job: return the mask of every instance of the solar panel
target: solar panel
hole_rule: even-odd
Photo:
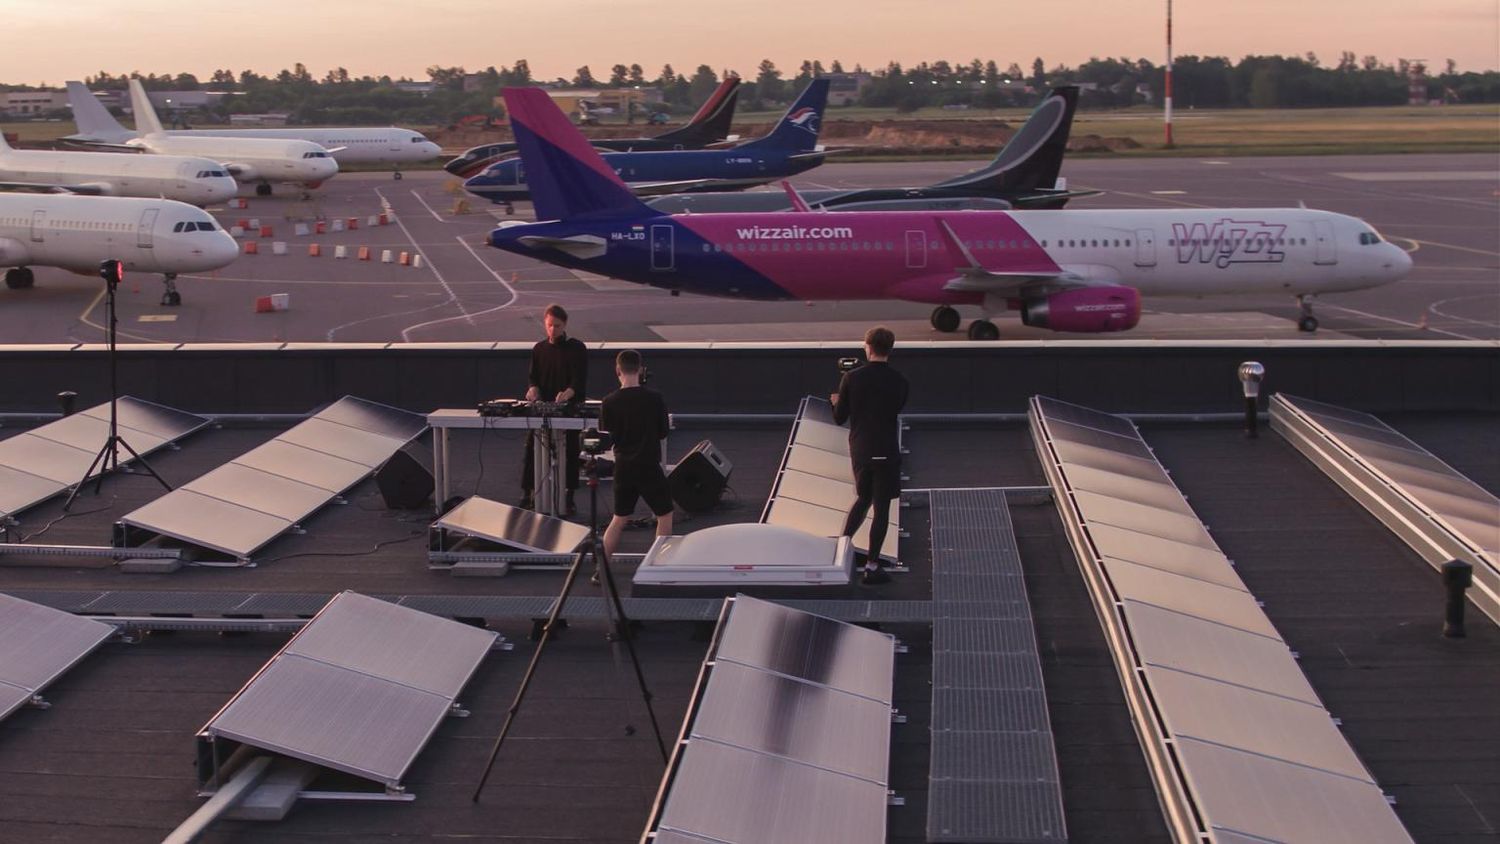
[[[0,719],[7,717],[90,653],[114,633],[112,626],[0,593]]]
[[[199,743],[236,742],[371,780],[389,788],[398,788],[407,769],[452,707],[454,700],[495,641],[496,634],[347,591],[333,598],[199,733]],[[216,781],[212,753],[200,753],[200,781]]]
[[[736,622],[726,626],[717,651],[718,658],[819,684],[890,704],[894,670],[890,636],[768,602],[738,596],[731,617]]]
[[[847,429],[833,424],[803,419],[798,421],[793,440],[797,444],[848,456],[849,452]]]
[[[109,403],[104,403],[0,441],[0,515],[14,514],[63,492],[79,482],[104,445],[108,435]],[[145,455],[208,424],[208,419],[128,397],[118,399],[118,418],[121,435],[138,454]],[[126,465],[134,459],[121,448],[119,464]]]
[[[837,536],[841,534],[847,517],[847,511],[807,503],[790,498],[775,498],[769,504],[763,522],[801,530],[815,536]],[[874,515],[867,515],[865,522],[854,534],[853,543],[855,550],[868,553],[870,527]],[[895,560],[898,554],[899,532],[895,529],[888,529],[880,554],[884,559]],[[899,508],[892,506],[893,515]]]
[[[852,486],[854,479],[851,462],[847,454],[839,454],[812,448],[793,448],[788,452],[785,469],[793,470],[845,482]]]
[[[433,530],[478,538],[531,552],[547,554],[566,554],[574,552],[590,533],[585,526],[523,508],[513,507],[474,495],[433,522]]]
[[[167,536],[247,562],[256,551],[372,472],[407,442],[398,436],[425,428],[423,416],[348,397],[323,412],[387,433],[380,433],[313,416],[272,440],[178,489],[124,516],[120,521],[128,540],[147,534]]]
[[[1361,412],[1278,393],[1271,402],[1272,426],[1434,567],[1456,558],[1472,565],[1473,586],[1467,595],[1490,618],[1500,624],[1500,499],[1375,417]]]
[[[664,792],[646,828],[658,841],[775,842],[885,842],[886,830],[894,641],[890,636],[745,596],[737,596],[726,608],[716,646],[705,658],[706,681],[697,689],[683,743],[664,779]]]
[[[1037,397],[1029,409],[1033,438],[1073,545],[1114,654],[1162,800],[1180,833],[1222,841],[1410,841],[1379,789],[1344,739],[1283,641],[1138,435],[1114,449],[1102,431],[1123,431],[1124,420],[1068,405],[1065,420],[1048,417],[1057,404]],[[1342,419],[1341,424],[1362,426],[1364,420]]]

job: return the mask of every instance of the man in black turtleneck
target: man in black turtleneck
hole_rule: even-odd
[[[585,398],[587,375],[587,348],[582,342],[566,334],[568,314],[562,306],[553,303],[544,310],[543,323],[547,337],[533,346],[528,379],[529,384],[525,397],[527,401],[583,402]],[[577,514],[574,495],[578,485],[580,444],[578,430],[568,430],[564,438],[566,483],[565,515],[572,516]],[[522,477],[522,507],[534,507],[534,436],[527,435]]]
[[[857,498],[849,512],[842,535],[852,537],[861,526],[873,503],[874,515],[870,532],[870,544],[862,580],[867,586],[889,582],[889,576],[880,566],[880,551],[886,536],[891,502],[900,494],[899,414],[907,401],[908,387],[906,379],[889,365],[888,358],[894,344],[894,334],[882,325],[868,330],[865,339],[866,364],[845,374],[836,394],[832,396],[834,420],[838,424],[849,423],[849,442]]]

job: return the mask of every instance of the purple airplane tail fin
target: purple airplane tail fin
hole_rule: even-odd
[[[553,102],[547,91],[534,88],[506,88],[503,94],[538,220],[570,220],[582,218],[633,218],[659,215],[637,198]]]

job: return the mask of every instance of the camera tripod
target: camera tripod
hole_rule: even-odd
[[[615,643],[623,643],[629,655],[658,749],[664,765],[668,763],[668,755],[652,703],[653,696],[647,685],[632,637],[630,622],[623,607],[602,541],[597,522],[598,472],[596,456],[591,453],[584,458],[584,471],[589,493],[589,534],[579,548],[566,575],[562,588],[541,631],[540,637],[472,797],[472,801],[477,803],[500,750],[519,711],[544,651],[554,631],[566,623],[562,618],[566,602],[585,562],[592,559],[599,580],[604,589],[606,613],[611,627],[610,640]],[[627,734],[634,733],[633,728],[627,725]]]
[[[135,462],[170,492],[171,487],[131,445],[119,434],[117,405],[118,398],[116,338],[117,340],[116,291],[122,277],[119,262],[106,260],[100,264],[100,274],[106,284],[106,333],[110,378],[110,406],[107,438],[79,481],[73,488],[61,508],[65,512],[69,511],[76,498],[92,476],[95,481],[95,495],[101,494],[104,475],[119,467],[119,449],[122,448],[131,455]]]

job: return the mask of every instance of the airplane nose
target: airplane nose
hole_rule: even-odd
[[[1392,253],[1388,261],[1385,262],[1385,266],[1388,270],[1392,281],[1401,280],[1409,274],[1413,266],[1413,259],[1407,251],[1394,244],[1388,244]]]

